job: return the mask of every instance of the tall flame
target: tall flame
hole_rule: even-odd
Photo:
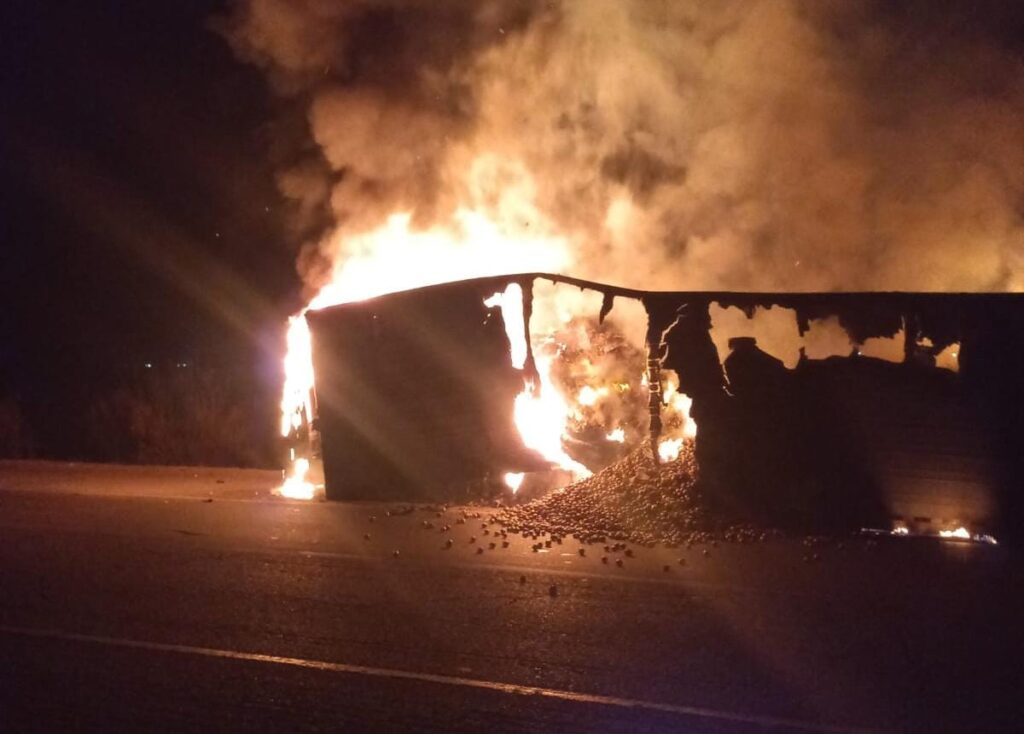
[[[410,213],[394,213],[378,229],[326,242],[325,253],[338,253],[329,280],[288,324],[281,425],[282,436],[302,437],[314,417],[312,338],[305,316],[308,311],[365,299],[397,291],[465,279],[524,272],[565,272],[570,266],[571,242],[558,234],[532,203],[533,185],[512,186],[480,206],[458,208],[447,225],[415,230]],[[563,352],[545,328],[565,325],[582,306],[577,295],[565,294],[533,301],[533,312],[539,333],[532,333],[525,319],[522,286],[514,282],[485,301],[488,308],[500,308],[510,346],[510,361],[523,375],[523,391],[514,399],[513,416],[524,445],[577,478],[589,476],[591,470],[565,452],[570,423],[584,405],[592,408],[615,393],[614,384],[587,384],[563,395],[552,377],[553,366]],[[675,459],[684,440],[693,438],[697,428],[689,417],[690,399],[678,391],[678,383],[671,375],[662,393],[670,426],[659,449],[664,460]],[[278,493],[292,498],[313,498],[316,489],[312,484],[309,458],[302,449],[292,452],[290,470]],[[607,432],[607,441],[624,443],[627,435],[620,427]],[[521,484],[522,476],[510,472],[504,479],[513,490]],[[532,349],[535,373],[525,370]]]
[[[523,391],[516,398],[514,408],[515,423],[525,445],[541,454],[544,458],[578,478],[589,476],[591,472],[584,466],[570,457],[565,451],[562,443],[571,409],[551,380],[551,357],[535,355],[535,364],[540,382],[527,378]],[[528,350],[528,331],[524,316],[522,287],[515,283],[510,283],[504,292],[498,292],[483,302],[489,307],[500,306],[510,347],[510,355],[514,368],[524,370]]]
[[[506,332],[510,345],[510,353],[513,366],[519,370],[524,369],[528,351],[528,347],[524,311],[524,305],[522,287],[517,283],[512,283],[507,286],[505,291],[497,293],[484,301],[484,305],[490,308],[500,307]]]
[[[563,444],[570,408],[563,396],[556,389],[549,376],[550,360],[537,358],[537,369],[540,376],[540,384],[531,383],[516,397],[514,414],[516,424],[525,445],[541,454],[545,458],[561,468],[571,472],[575,478],[583,478],[592,475],[588,468],[573,459],[566,453]]]
[[[311,348],[311,337],[304,310],[290,318],[286,335],[286,353],[284,361],[284,382],[281,407],[281,435],[286,437],[294,430],[300,429],[303,418],[309,419],[312,415],[311,392],[314,382]]]
[[[336,259],[330,279],[311,300],[308,306],[290,319],[286,337],[285,375],[281,406],[281,434],[286,437],[302,428],[313,417],[312,394],[314,383],[311,336],[305,316],[306,312],[408,289],[464,279],[520,272],[563,272],[569,265],[569,242],[556,234],[532,204],[532,186],[512,186],[500,195],[497,205],[477,208],[463,207],[455,212],[449,225],[422,230],[413,229],[409,213],[395,213],[378,229],[327,243],[327,249],[346,253]],[[560,411],[556,390],[537,386],[523,391],[533,397],[517,402],[516,415],[522,415],[524,425],[534,426],[542,416],[555,417]],[[313,496],[313,489],[298,463],[302,458],[293,455],[290,473],[279,493],[295,496]],[[519,320],[505,319],[520,331],[510,335],[514,361],[521,369],[526,355],[526,327],[520,314]],[[522,291],[505,293],[510,313],[517,306],[511,302],[518,298],[518,312],[522,315]],[[550,437],[540,440],[554,456]],[[559,466],[575,463],[567,457],[560,457]]]
[[[678,458],[684,442],[695,439],[697,432],[696,422],[689,416],[693,400],[687,395],[679,391],[679,376],[672,370],[664,370],[661,374],[663,384],[662,391],[663,413],[665,424],[672,427],[667,433],[666,438],[659,442],[658,453],[661,461],[672,461]]]

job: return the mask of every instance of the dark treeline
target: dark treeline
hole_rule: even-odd
[[[34,381],[14,390],[10,384],[0,391],[0,457],[153,464],[270,467],[277,466],[278,394],[273,380],[265,379],[248,364],[206,364],[182,359],[178,361],[140,362],[97,374],[59,360],[36,375]]]

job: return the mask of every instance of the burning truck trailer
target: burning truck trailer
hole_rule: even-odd
[[[537,273],[473,279],[410,290],[306,312],[313,388],[285,420],[292,443],[292,481],[314,482],[319,458],[327,500],[456,501],[541,492],[607,472],[620,484],[683,461],[687,467],[655,481],[696,483],[709,513],[730,522],[797,532],[844,532],[870,528],[893,534],[1019,540],[1024,522],[1021,494],[1024,381],[1024,296],[1017,294],[651,292],[615,287],[563,276]],[[778,337],[762,329],[765,314],[792,321],[797,356],[778,355]],[[551,318],[551,289],[580,294],[573,307]],[[631,312],[625,322],[609,324],[619,309]],[[832,347],[821,351],[821,334],[830,334]]]

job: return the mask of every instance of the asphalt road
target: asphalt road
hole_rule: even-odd
[[[809,547],[797,540],[688,549],[637,549],[621,568],[601,563],[602,548],[568,540],[536,554],[531,540],[515,538],[503,549],[483,515],[458,525],[459,510],[400,513],[400,506],[288,502],[268,495],[275,475],[221,470],[137,469],[0,462],[0,731],[149,730],[572,732],[825,730],[1018,731],[1022,662],[1019,563],[999,547],[907,540],[830,542]]]

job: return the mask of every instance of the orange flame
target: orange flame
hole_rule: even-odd
[[[282,496],[291,499],[310,500],[315,496],[315,486],[306,479],[310,466],[308,459],[299,457],[293,461],[291,472],[277,492]]]
[[[509,472],[504,475],[504,480],[506,484],[511,490],[514,493],[518,492],[525,478],[525,473],[519,473]]]
[[[281,435],[289,436],[313,418],[312,393],[314,382],[311,335],[304,315],[308,311],[365,299],[397,291],[464,279],[520,272],[562,272],[569,266],[569,241],[551,233],[551,227],[533,205],[530,181],[523,185],[510,187],[489,208],[458,208],[450,224],[419,231],[411,227],[411,214],[400,212],[389,217],[379,229],[329,242],[327,248],[346,253],[336,259],[329,282],[312,298],[308,306],[289,320],[286,338],[285,376],[281,405]],[[526,332],[522,317],[522,291],[510,287],[501,297],[503,310],[518,310],[521,331],[510,335],[514,361],[521,369],[525,361]],[[288,477],[277,493],[289,496],[314,496],[314,487],[307,481],[308,463],[304,470],[298,465],[302,457],[293,458]],[[526,417],[538,411],[524,405],[521,412],[529,425],[536,419]],[[557,399],[553,389],[545,392],[544,401]],[[547,415],[558,412],[545,402]]]
[[[339,234],[324,244],[326,254],[337,253],[329,281],[288,324],[284,387],[281,404],[281,434],[298,436],[314,417],[312,343],[305,312],[408,289],[472,278],[527,272],[565,272],[570,266],[570,241],[556,233],[532,202],[533,184],[526,179],[494,196],[471,187],[471,201],[484,203],[457,209],[448,225],[414,230],[409,213],[394,213],[376,230],[343,237]],[[546,334],[531,334],[524,317],[522,288],[515,282],[484,301],[489,308],[501,308],[509,343],[512,366],[523,371],[524,388],[514,401],[513,415],[524,444],[578,479],[591,475],[590,470],[567,453],[564,447],[572,417],[579,414],[579,405],[592,407],[623,391],[618,385],[588,385],[573,395],[562,394],[552,379],[552,366],[559,353]],[[690,399],[678,391],[678,381],[669,381],[664,390],[665,414],[675,417],[659,449],[666,460],[677,457],[683,440],[694,438],[696,426],[689,417]],[[580,307],[579,295],[559,294],[557,298],[535,300],[533,314],[539,327],[566,323]],[[293,453],[291,467],[278,493],[288,497],[313,498],[316,489],[310,481],[309,458]],[[503,477],[510,489],[517,490],[524,478],[512,471]],[[607,441],[625,443],[625,431],[618,427],[607,434]],[[532,345],[536,375],[528,377],[524,369]]]
[[[514,410],[515,423],[525,445],[541,454],[547,460],[579,478],[590,476],[591,472],[586,467],[572,459],[564,450],[562,443],[570,413],[570,409],[565,399],[556,389],[550,378],[551,359],[535,354],[535,364],[539,378],[539,385],[529,380],[515,401]],[[514,368],[523,370],[527,353],[527,330],[524,317],[522,288],[514,283],[508,286],[504,293],[496,293],[484,302],[488,307],[500,306],[510,347],[510,354]]]
[[[689,416],[693,400],[684,393],[679,392],[679,380],[675,372],[671,370],[665,370],[661,373],[663,384],[662,390],[663,416],[665,425],[676,426],[667,432],[667,437],[659,443],[658,452],[662,461],[673,461],[677,459],[682,448],[684,441],[695,439],[697,432],[696,422]]]

